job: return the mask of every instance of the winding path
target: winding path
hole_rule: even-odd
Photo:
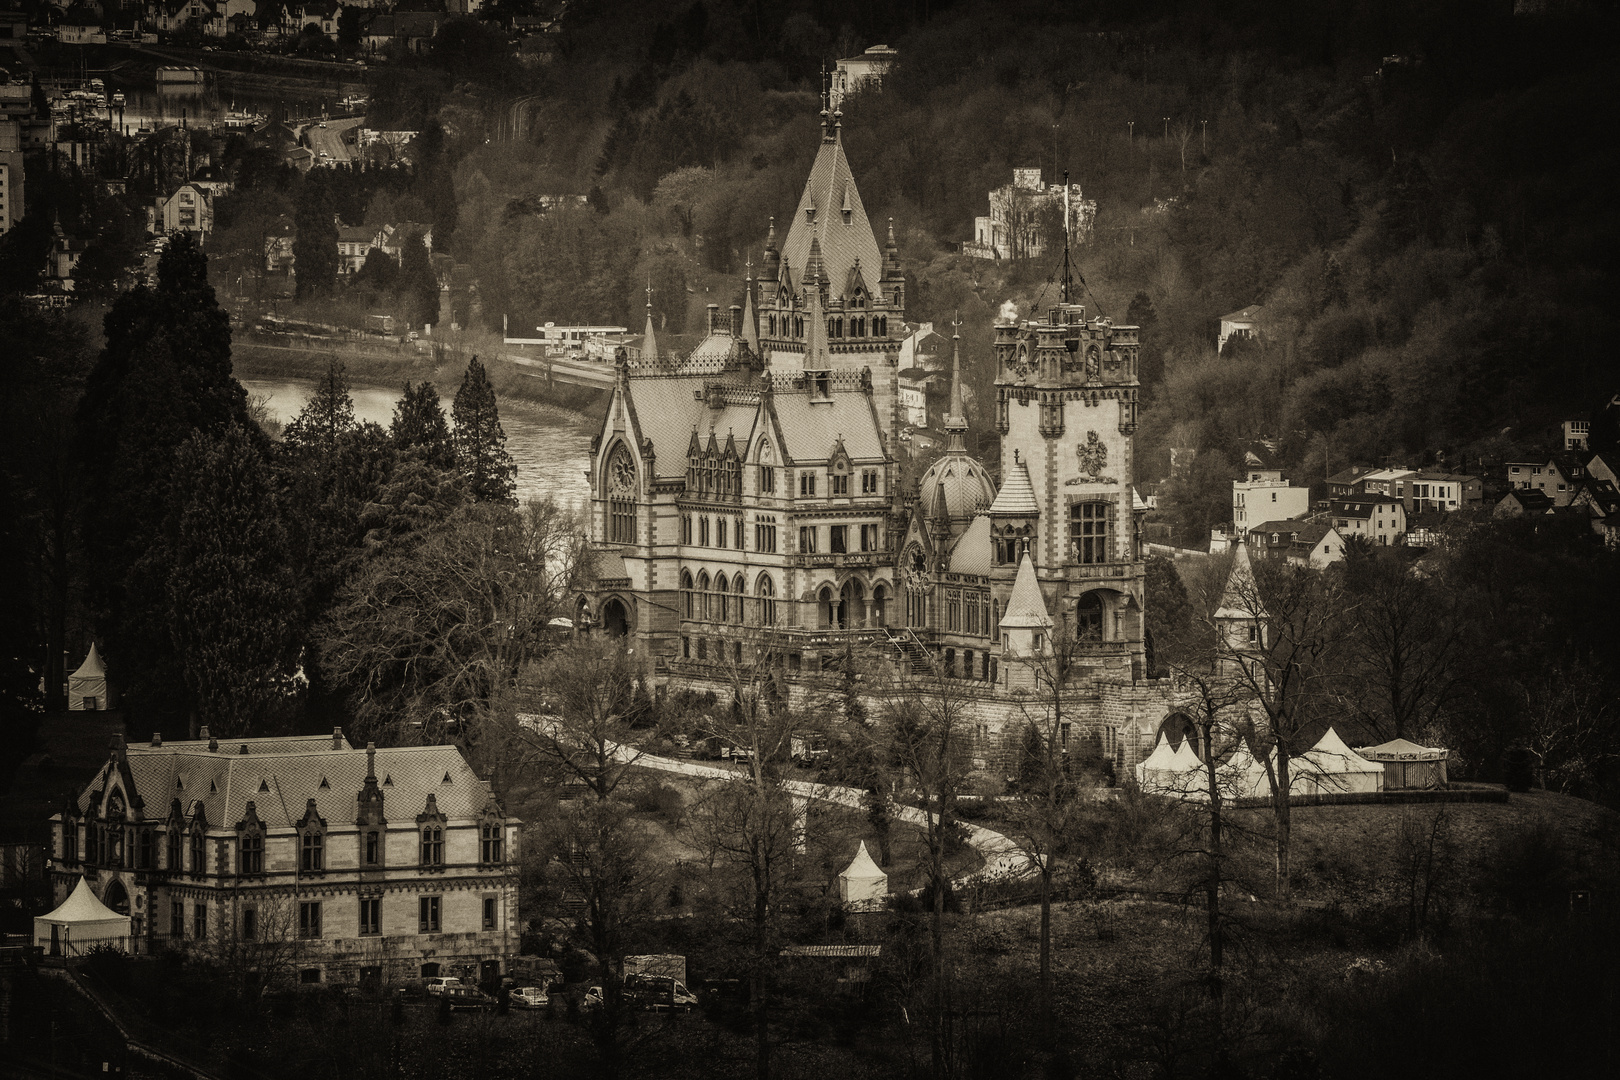
[[[952,880],[956,888],[987,881],[1015,879],[1031,875],[1035,869],[1032,860],[1013,840],[998,832],[963,822],[968,832],[967,842],[984,858],[984,864],[979,870]],[[745,775],[729,769],[644,753],[618,744],[614,751],[618,760],[630,765],[702,779],[735,780]],[[785,789],[794,798],[819,800],[854,809],[864,809],[865,791],[845,785],[823,784],[800,780],[783,781]],[[893,812],[900,821],[925,829],[929,818],[922,809],[896,802]],[[518,718],[519,724],[544,734],[543,717],[521,713]]]

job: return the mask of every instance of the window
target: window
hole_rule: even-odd
[[[1099,564],[1111,561],[1113,508],[1110,502],[1083,502],[1074,504],[1071,508],[1070,534],[1074,558],[1080,564]]]
[[[965,608],[966,620],[966,632],[971,636],[979,636],[978,604],[970,595],[966,600]]]
[[[245,875],[257,875],[263,873],[263,835],[256,832],[243,834],[240,844],[240,874]]]
[[[715,546],[724,548],[728,546],[727,518],[717,518],[715,524],[716,533]]]
[[[710,542],[710,519],[706,516],[699,517],[699,536],[698,543],[702,546],[708,546]]]
[[[480,861],[485,864],[494,864],[502,861],[503,843],[503,826],[497,822],[486,822],[481,827],[480,852]]]
[[[961,630],[960,593],[955,591],[946,591],[946,607],[947,611],[946,628],[948,632],[957,632]]]
[[[305,901],[299,903],[299,937],[304,939],[319,938],[322,933],[322,916],[321,912],[322,902],[318,901]]]
[[[774,585],[771,577],[767,574],[762,574],[758,583],[757,592],[759,599],[759,617],[761,625],[772,626],[776,623],[776,614],[774,592]]]
[[[177,873],[181,870],[181,833],[179,827],[172,824],[167,833],[167,869]]]
[[[776,490],[776,471],[774,466],[762,464],[760,468],[760,490],[762,494],[774,494]]]
[[[204,942],[207,938],[208,925],[207,914],[207,903],[198,901],[194,906],[193,914],[194,920],[194,936],[196,940]]]
[[[375,830],[368,830],[365,835],[363,856],[365,865],[372,866],[380,865],[382,856],[381,847],[381,834]]]
[[[990,631],[993,642],[1000,642],[999,624],[1001,616],[1000,600],[992,600],[991,607],[991,618]]]
[[[836,554],[848,553],[848,525],[834,525],[829,527],[829,551]],[[834,477],[835,481],[839,478]]]
[[[849,492],[849,476],[846,474],[835,474],[830,477],[831,483],[831,494],[834,496],[848,496]]]
[[[876,494],[878,491],[878,472],[874,469],[864,469],[861,475],[861,490],[862,494]]]
[[[72,863],[78,861],[78,823],[72,819],[65,819],[63,827],[63,857],[66,862]]]
[[[801,471],[798,476],[799,482],[799,496],[804,497],[812,497],[816,495],[816,473],[808,471]]]
[[[862,524],[860,528],[860,550],[864,552],[873,552],[881,550],[881,543],[880,526],[876,524]]]
[[[324,837],[320,832],[311,831],[302,833],[300,856],[300,871],[304,873],[320,873],[324,867]]]
[[[733,591],[735,595],[732,613],[732,621],[737,624],[742,624],[744,620],[744,596],[746,588],[742,574],[738,573],[734,580]]]
[[[248,907],[242,911],[242,924],[241,935],[243,940],[248,941],[256,940],[257,934],[257,913],[256,908]]]
[[[190,869],[193,876],[202,876],[206,871],[205,846],[204,835],[200,830],[194,830],[190,835]]]
[[[183,901],[176,899],[171,902],[170,935],[176,939],[184,939],[184,906]]]
[[[681,578],[681,587],[683,598],[684,618],[689,619],[696,618],[695,598],[692,578],[688,572],[683,571]]]
[[[688,544],[692,543],[692,517],[688,514],[682,514],[680,521],[680,539],[683,544]]]
[[[710,616],[710,598],[709,594],[710,580],[706,572],[700,572],[696,583],[697,609],[697,618],[707,620]]]
[[[419,933],[437,933],[441,931],[441,897],[435,896],[424,896],[419,898]]]
[[[138,846],[138,866],[142,869],[151,869],[154,865],[154,854],[155,839],[153,833],[150,829],[143,828],[139,831]]]
[[[756,540],[755,547],[757,551],[764,553],[775,553],[777,549],[777,530],[776,519],[774,515],[756,515],[755,536]]]
[[[359,901],[359,934],[363,936],[380,934],[380,897],[362,897]]]
[[[429,825],[422,830],[421,839],[421,866],[442,866],[444,861],[443,828],[437,825]]]
[[[1098,593],[1090,592],[1082,596],[1076,604],[1076,639],[1080,641],[1103,641],[1103,612],[1102,599]]]
[[[804,554],[813,554],[817,552],[817,528],[813,526],[800,526],[799,531],[799,553]]]
[[[733,529],[734,545],[737,550],[743,550],[745,546],[745,528],[743,519],[741,517],[734,519]]]
[[[483,897],[482,928],[487,931],[497,930],[498,926],[498,901],[496,897]]]

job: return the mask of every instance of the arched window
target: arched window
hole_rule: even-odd
[[[759,445],[758,453],[759,473],[759,493],[764,494],[774,494],[776,490],[776,474],[774,454],[769,442],[762,439]]]
[[[680,585],[683,599],[682,602],[685,619],[696,619],[695,606],[695,600],[693,590],[693,580],[689,572],[683,570]]]
[[[732,615],[732,621],[737,624],[742,624],[744,620],[744,597],[746,590],[746,585],[743,576],[740,572],[735,576],[733,583],[734,603]]]
[[[889,595],[888,585],[880,583],[874,587],[872,598],[872,607],[874,624],[880,627],[887,626],[887,606]]]
[[[696,585],[698,595],[697,608],[698,613],[696,617],[705,621],[710,618],[710,599],[709,595],[710,581],[708,574],[705,570],[699,574]]]
[[[621,442],[610,455],[605,475],[609,506],[608,541],[614,543],[634,543],[636,539],[636,470],[627,448]]]
[[[759,599],[759,621],[762,626],[774,626],[776,620],[775,597],[774,583],[769,574],[761,574],[757,587],[757,595]]]
[[[1076,605],[1076,639],[1080,641],[1103,641],[1103,601],[1099,592],[1094,591],[1081,595]]]
[[[825,586],[818,592],[818,623],[819,629],[831,629],[833,620],[833,610],[836,604],[833,592],[830,587]]]
[[[715,580],[715,606],[714,613],[716,621],[723,622],[730,622],[730,598],[727,581],[723,575],[718,575]]]

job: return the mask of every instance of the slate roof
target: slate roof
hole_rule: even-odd
[[[1017,460],[1004,475],[1002,485],[989,509],[989,513],[994,516],[1030,517],[1039,516],[1040,506],[1028,474],[1027,465]]]
[[[831,395],[831,403],[814,403],[806,395],[797,393],[773,395],[773,405],[791,459],[799,463],[829,460],[838,439],[842,437],[845,451],[853,461],[881,460],[885,454],[872,404],[862,391],[835,391]]]
[[[1233,564],[1223,591],[1219,606],[1213,617],[1218,620],[1223,619],[1251,620],[1265,617],[1264,611],[1254,612],[1252,608],[1258,606],[1258,586],[1255,580],[1246,545],[1237,545]]]
[[[1237,311],[1221,316],[1219,320],[1223,322],[1236,321],[1252,321],[1258,319],[1264,308],[1260,305],[1251,305]]]
[[[782,266],[792,272],[792,281],[803,282],[813,243],[818,247],[824,278],[836,291],[844,287],[858,260],[867,289],[875,289],[882,272],[882,253],[866,213],[839,138],[835,134],[823,140],[797,206],[781,255]],[[813,223],[807,218],[807,209],[815,210]],[[850,210],[846,221],[844,208]]]
[[[988,576],[991,572],[991,558],[992,548],[989,517],[979,513],[956,541],[951,553],[949,568],[950,573]]]
[[[344,745],[334,751],[331,737],[221,740],[214,752],[202,741],[167,743],[159,747],[133,745],[125,751],[130,776],[147,820],[166,818],[171,801],[177,798],[188,818],[201,808],[209,827],[229,827],[244,818],[247,801],[253,801],[258,818],[270,827],[291,827],[303,818],[308,800],[314,798],[318,814],[332,826],[356,820],[357,798],[367,775],[367,752]],[[407,819],[421,813],[429,794],[434,794],[439,810],[451,819],[477,817],[494,798],[489,783],[479,779],[454,746],[385,747],[375,750],[375,769],[390,819]],[[78,798],[79,810],[88,811],[93,791],[103,790],[117,766],[111,759]]]
[[[1032,561],[1026,550],[1020,563],[1012,592],[1000,624],[1001,628],[1048,628],[1052,623],[1039,587]]]
[[[753,436],[759,412],[758,404],[727,404],[715,410],[692,395],[702,392],[704,379],[694,376],[670,376],[659,378],[635,379],[629,383],[629,394],[642,436],[652,441],[656,459],[657,478],[678,479],[685,476],[688,463],[687,452],[694,429],[706,443],[711,426],[722,444],[728,432],[736,439],[739,453],[745,454]]]

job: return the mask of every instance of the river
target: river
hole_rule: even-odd
[[[551,496],[562,506],[581,508],[589,499],[589,488],[585,476],[589,466],[589,437],[569,415],[521,402],[506,401],[500,404],[501,424],[507,436],[507,448],[517,468],[516,487],[519,500]],[[296,416],[314,393],[314,382],[294,379],[249,379],[240,380],[250,395],[267,397],[269,411],[284,424]],[[356,419],[389,427],[399,390],[354,386],[351,391]],[[447,417],[451,414],[452,398],[440,398]]]

